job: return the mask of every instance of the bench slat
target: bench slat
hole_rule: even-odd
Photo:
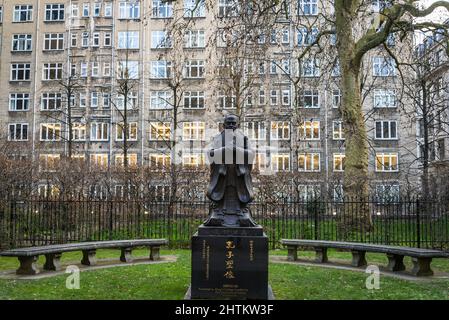
[[[23,248],[8,250],[0,253],[0,256],[11,257],[18,257],[22,256],[27,257],[46,254],[76,251],[94,249],[121,248],[128,247],[151,246],[159,246],[168,244],[168,240],[164,239],[139,239],[137,240],[128,240],[106,241],[87,242],[77,243],[61,244],[44,246]]]
[[[449,257],[449,253],[437,250],[395,246],[370,244],[351,242],[324,241],[320,240],[310,240],[288,239],[281,239],[281,244],[289,246],[304,246],[317,247],[330,248],[365,251],[383,253],[389,253],[401,255],[405,255],[415,257],[425,257],[440,258]]]

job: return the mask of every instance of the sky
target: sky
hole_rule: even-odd
[[[434,13],[426,17],[427,18],[418,19],[418,21],[430,21],[438,23],[441,23],[449,19],[449,13],[446,9],[442,8],[434,11]],[[422,0],[421,3],[426,7],[427,7],[438,0]],[[424,37],[422,34],[417,34],[416,37],[416,43],[420,43],[423,41]],[[449,0],[445,1],[449,3]]]

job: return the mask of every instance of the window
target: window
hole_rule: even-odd
[[[11,123],[13,124],[9,124],[9,131],[8,140],[11,141],[24,141],[28,140],[28,126],[30,126],[26,123]]]
[[[290,41],[290,31],[287,29],[283,29],[282,32],[282,36],[281,40],[283,44],[288,44]]]
[[[64,8],[65,10],[64,4],[48,4],[46,5],[45,14],[45,21],[64,21],[64,12],[65,14]]]
[[[394,76],[396,75],[396,65],[394,60],[390,56],[389,58],[383,57],[373,57],[373,76],[383,77]]]
[[[205,157],[204,153],[184,153],[182,157],[183,166],[190,167],[196,167],[200,166],[205,165]]]
[[[11,93],[9,96],[9,111],[27,111],[29,110],[30,102],[30,94],[28,93]]]
[[[171,40],[168,36],[167,32],[165,31],[152,31],[151,34],[151,47],[152,49],[169,48],[172,46]]]
[[[318,90],[312,89],[308,89],[310,90],[304,90],[302,96],[301,106],[304,108],[320,108],[320,103],[319,94]]]
[[[89,45],[89,33],[87,32],[83,32],[82,35],[82,47],[88,47]]]
[[[395,108],[396,106],[396,90],[392,89],[375,89],[374,92],[374,107],[377,108]]]
[[[318,13],[318,0],[298,0],[298,15],[317,15]]]
[[[99,62],[92,62],[92,77],[99,77],[99,70],[100,66]]]
[[[282,105],[286,106],[290,106],[290,90],[282,90]]]
[[[127,60],[129,61],[120,61],[118,64],[118,78],[121,79],[138,79],[139,77],[139,61],[131,61]]]
[[[138,104],[138,94],[135,92],[132,91],[128,93],[128,95],[126,107],[128,110],[132,109],[137,108]],[[124,110],[125,108],[125,102],[124,95],[119,95],[117,98],[116,104],[116,108],[119,110]]]
[[[64,34],[62,33],[53,33],[49,34],[45,34],[44,39],[44,50],[63,50],[64,48]]]
[[[0,23],[4,22],[3,21],[3,6],[0,6]]]
[[[150,154],[149,159],[150,157],[150,166],[153,168],[162,168],[170,166],[171,162],[171,158],[170,155],[164,154],[160,153],[162,154]]]
[[[104,46],[106,47],[110,47],[112,44],[112,34],[110,33],[105,33],[104,36]]]
[[[43,141],[60,141],[61,139],[61,124],[57,123],[44,123],[40,125],[40,140]]]
[[[205,108],[205,104],[204,91],[186,91],[188,92],[184,92],[184,108],[187,109],[200,109]]]
[[[109,123],[103,122],[92,122],[91,125],[91,131],[90,138],[91,136],[91,141],[108,141],[109,139]]]
[[[300,71],[300,75],[303,77],[317,77],[320,75],[319,60],[317,59],[305,59],[301,64]]]
[[[313,44],[316,40],[319,33],[318,29],[316,28],[306,29],[308,28],[298,28],[297,33],[297,45],[300,46],[308,46]]]
[[[183,140],[188,141],[204,141],[205,139],[205,122],[184,122],[183,125]]]
[[[290,60],[288,59],[282,59],[281,62],[281,70],[282,74],[284,74],[289,75],[290,73]]]
[[[248,122],[244,124],[245,134],[247,135],[250,140],[265,140],[266,138],[265,122],[254,121],[252,122]]]
[[[219,108],[224,109],[234,109],[236,106],[236,96],[233,94],[227,94],[223,91],[220,91],[218,95]]]
[[[110,93],[103,93],[103,108],[107,108],[106,109],[110,107]]]
[[[28,34],[16,34],[18,35],[13,35],[12,46],[12,51],[31,51],[32,49],[32,35]]]
[[[270,63],[270,74],[277,74],[278,69],[277,62],[273,60]]]
[[[299,138],[303,140],[319,140],[320,138],[320,121],[304,121],[300,127],[299,128]]]
[[[73,141],[85,141],[86,139],[86,125],[82,123],[76,122],[75,121],[72,125],[72,137]]]
[[[161,141],[170,141],[171,135],[171,127],[170,122],[151,122],[150,125],[150,140]]]
[[[204,48],[205,46],[205,34],[204,30],[190,30],[185,33],[184,44],[185,48]]]
[[[372,1],[373,11],[376,12],[381,12],[385,9],[391,6],[391,1],[387,0],[374,0]]]
[[[103,76],[106,77],[110,77],[111,75],[111,63],[107,62],[104,62],[103,65]]]
[[[107,168],[109,163],[108,154],[101,153],[99,154],[91,154],[90,157],[90,165],[92,166],[99,167],[104,169]]]
[[[343,121],[333,121],[333,140],[343,140],[345,139],[344,136]]]
[[[104,16],[107,17],[112,17],[112,3],[110,2],[106,2],[108,3],[104,3]]]
[[[80,70],[81,68],[80,76],[83,77],[87,77],[88,71],[88,66],[87,62],[81,62],[81,66]]]
[[[303,154],[299,154],[298,157],[298,170],[304,172],[320,172],[320,154],[318,153],[307,153]]]
[[[41,110],[46,111],[60,110],[61,109],[62,101],[62,94],[60,93],[44,93],[42,94],[41,105]]]
[[[118,49],[139,49],[139,31],[130,31],[126,32],[119,32],[118,35]]]
[[[138,159],[137,154],[135,153],[130,153],[132,154],[127,154],[127,160],[128,166],[133,167],[137,167]],[[124,165],[124,155],[122,154],[116,154],[115,157],[115,165],[121,167],[125,166]]]
[[[341,91],[338,89],[332,91],[332,107],[335,108],[339,108],[341,104]]]
[[[271,169],[276,172],[283,171],[289,171],[290,169],[290,155],[288,154],[273,154],[271,157]]]
[[[257,169],[260,171],[266,171],[268,163],[267,160],[266,153],[256,153],[255,156],[253,164],[253,168]]]
[[[271,139],[274,140],[286,140],[290,139],[290,126],[289,122],[283,121],[277,122],[279,121],[274,121],[272,122],[271,123]]]
[[[278,90],[270,90],[270,105],[277,105],[278,103]]]
[[[378,153],[380,154],[376,154],[376,172],[397,172],[398,170],[398,154],[396,153]]]
[[[83,17],[87,17],[89,16],[90,8],[90,3],[83,3],[83,8],[82,15]]]
[[[85,92],[79,94],[79,107],[81,108],[85,108],[87,105],[87,96]]]
[[[171,62],[167,61],[151,61],[151,69],[150,74],[151,74],[150,78],[167,78],[171,77]]]
[[[236,16],[238,13],[238,5],[236,5],[238,2],[234,0],[218,0],[218,16],[221,17],[229,17]]]
[[[376,198],[378,202],[383,203],[393,202],[397,202],[399,201],[400,193],[400,186],[397,184],[392,184],[390,185],[377,185],[375,190],[376,194]]]
[[[93,108],[97,108],[99,104],[99,93],[97,92],[91,92],[91,100],[90,107]]]
[[[184,16],[187,17],[205,17],[206,6],[205,5],[205,0],[184,0],[184,12],[185,12]]]
[[[259,105],[265,105],[265,90],[261,89],[260,91],[259,89]]]
[[[343,172],[345,167],[345,154],[337,153],[333,155],[333,168],[334,172]]]
[[[94,4],[94,11],[93,15],[94,17],[98,17],[100,16],[101,8],[101,3],[97,2],[95,3]]]
[[[204,78],[205,68],[204,66],[205,64],[203,60],[191,60],[186,62],[185,67],[185,77],[188,78]]]
[[[375,124],[375,139],[382,140],[395,140],[398,138],[397,133],[397,122],[395,121],[376,121]]]
[[[43,80],[58,80],[62,79],[63,65],[62,63],[45,63],[43,66]]]
[[[150,109],[164,109],[171,108],[172,104],[171,100],[171,93],[168,91],[152,91],[150,94]]]
[[[303,199],[316,199],[320,197],[321,195],[321,187],[318,183],[317,185],[298,185],[298,193],[300,198]]]
[[[140,17],[140,2],[138,1],[128,1],[119,3],[120,19],[139,19]]]
[[[75,33],[71,33],[71,47],[77,47],[77,45],[78,35]]]
[[[153,0],[152,3],[152,16],[155,18],[169,18],[173,16],[173,2],[169,1],[161,0]]]
[[[39,167],[41,171],[52,171],[56,170],[60,160],[60,155],[58,154],[40,154],[39,157]],[[45,194],[47,194],[47,188],[50,187],[51,189],[51,193],[53,194],[57,188],[51,185],[52,186],[45,185]]]
[[[33,20],[33,6],[31,5],[16,5],[14,8],[13,22],[28,22]]]
[[[29,63],[15,63],[11,64],[11,81],[25,81],[30,80],[31,70],[31,64]]]
[[[95,47],[99,47],[100,45],[100,34],[97,32],[92,34],[92,46]]]
[[[128,132],[127,139],[129,141],[137,141],[138,131],[138,123],[136,122],[128,122],[127,125]],[[125,123],[117,123],[116,128],[116,141],[124,141]]]
[[[71,7],[71,18],[78,18],[79,16],[79,8],[78,4],[72,4]]]

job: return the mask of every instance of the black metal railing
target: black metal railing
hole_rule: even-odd
[[[207,200],[195,201],[191,200],[169,201],[148,201],[141,199],[65,199],[34,198],[20,200],[14,199],[0,200],[0,249],[82,241],[139,238],[165,238],[169,240],[172,247],[188,247],[191,237],[199,226],[207,217],[210,204]],[[376,200],[345,199],[341,201],[314,199],[287,200],[276,202],[258,202],[251,204],[252,215],[257,222],[263,226],[268,237],[271,248],[280,247],[279,240],[284,238],[297,239],[316,239],[373,243],[449,250],[449,200],[427,200],[407,198],[388,202]]]

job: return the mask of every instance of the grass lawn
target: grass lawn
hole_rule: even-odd
[[[37,280],[0,280],[0,299],[165,299],[182,299],[190,282],[190,250],[162,250],[162,254],[178,255],[177,263],[169,263],[112,268],[81,272],[81,290],[69,290],[65,288],[66,275]],[[449,280],[415,281],[402,280],[381,275],[379,290],[366,290],[365,285],[367,274],[360,272],[285,264],[270,263],[270,280],[276,299],[433,299],[449,299]],[[2,258],[0,260],[0,271],[18,268],[16,258]],[[434,268],[442,271],[449,272],[449,259],[436,259],[433,264]],[[386,261],[385,255],[373,254],[367,254],[368,262],[385,265]],[[98,258],[118,258],[119,250],[98,250]],[[82,253],[68,253],[63,255],[63,262],[79,262]],[[330,259],[339,258],[350,259],[350,253],[329,251]],[[137,256],[147,256],[147,250],[136,250],[133,254]],[[286,255],[286,251],[279,250],[269,252],[276,255]],[[300,253],[301,256],[313,257],[313,252]],[[406,259],[406,264],[410,265],[410,261]]]

